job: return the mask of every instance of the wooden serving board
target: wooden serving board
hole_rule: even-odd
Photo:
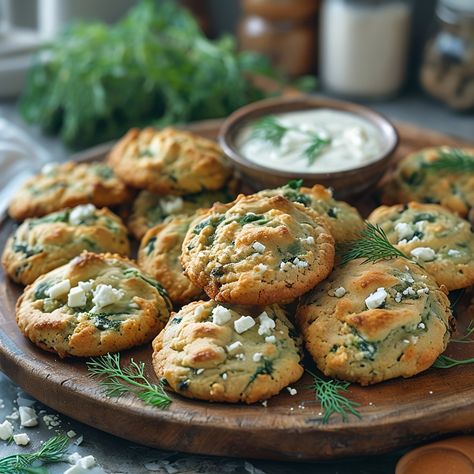
[[[311,379],[307,374],[295,385],[298,394],[291,397],[286,390],[268,401],[268,408],[258,404],[251,406],[193,401],[172,393],[173,402],[166,411],[147,406],[131,395],[112,400],[104,396],[97,383],[88,377],[84,360],[60,359],[33,346],[19,331],[15,322],[15,304],[22,288],[8,281],[0,269],[0,369],[31,395],[60,412],[80,421],[126,439],[153,447],[187,452],[280,460],[323,460],[349,456],[381,453],[451,433],[474,431],[474,366],[457,367],[449,370],[432,369],[407,380],[398,379],[364,388],[351,384],[349,397],[360,404],[361,419],[351,416],[345,424],[338,416],[332,416],[328,425],[323,425],[320,406],[309,387]],[[463,141],[407,124],[398,124],[401,140],[397,158],[422,147],[446,144],[461,146]],[[474,294],[472,288],[465,293],[457,307],[458,329],[462,332],[474,315],[474,305],[469,306]],[[124,362],[132,357],[146,362],[150,380],[155,378],[151,368],[151,347],[147,345],[123,353]],[[192,125],[191,130],[215,139],[220,121],[210,121]],[[447,353],[461,357],[474,357],[474,344],[451,344]],[[76,156],[75,159],[102,159],[111,144],[98,147]],[[6,220],[0,227],[0,250],[14,227],[14,222]],[[368,196],[356,203],[364,214],[377,205],[374,196]]]

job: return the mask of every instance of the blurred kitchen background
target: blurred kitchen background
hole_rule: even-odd
[[[127,128],[132,121],[165,123],[210,118],[224,115],[246,102],[264,97],[268,92],[268,83],[260,84],[234,83],[228,78],[230,67],[247,78],[249,74],[270,78],[270,84],[289,85],[314,93],[330,95],[365,103],[397,119],[416,122],[451,133],[473,137],[474,130],[474,0],[184,0],[178,3],[191,11],[210,42],[197,41],[192,27],[177,14],[163,9],[164,1],[157,1],[155,14],[165,16],[162,23],[150,20],[151,10],[144,9],[128,20],[128,26],[137,33],[129,40],[133,53],[127,52],[128,45],[100,28],[76,29],[59,36],[71,22],[81,20],[113,24],[123,19],[130,9],[154,3],[148,0],[0,0],[0,114],[17,121],[18,109],[22,118],[49,134],[58,135],[70,148],[79,149],[119,136],[125,130],[111,122],[120,119]],[[143,52],[150,41],[145,32],[160,28],[171,38],[184,47],[175,61],[181,63],[167,84],[163,78],[157,90],[152,83],[166,63],[173,69],[176,51],[156,48]],[[239,57],[231,43],[215,42],[224,35],[235,36],[238,49],[259,52],[268,59],[268,63],[258,56]],[[126,95],[126,89],[133,92],[128,103],[116,101],[120,89]],[[56,45],[39,56],[34,56],[38,48],[51,42]],[[34,60],[36,68],[26,87],[25,76]],[[94,49],[110,50],[109,64]],[[167,61],[157,60],[154,72],[152,54],[167,56]],[[115,32],[120,39],[127,31],[125,25]],[[116,78],[128,75],[136,77],[130,83]],[[140,56],[148,55],[149,75]],[[94,114],[80,113],[75,109],[95,109]],[[195,82],[201,96],[184,89],[194,87]],[[143,88],[136,74],[147,75]],[[114,99],[113,112],[103,113]],[[213,84],[205,96],[206,80]],[[75,122],[90,121],[88,128]],[[72,104],[71,96],[79,96],[78,102]],[[209,77],[203,78],[203,71],[209,68]],[[130,64],[143,68],[132,71]],[[183,37],[175,34],[182,27]],[[134,100],[133,114],[129,103]],[[89,66],[93,73],[85,72]]]

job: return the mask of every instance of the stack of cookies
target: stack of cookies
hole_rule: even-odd
[[[428,368],[445,349],[452,331],[452,317],[447,292],[474,284],[474,235],[468,223],[451,211],[466,216],[471,210],[469,176],[460,180],[443,174],[441,182],[458,183],[463,192],[451,197],[440,196],[431,174],[426,173],[419,156],[432,158],[431,149],[402,162],[386,193],[404,204],[376,208],[367,220],[379,226],[392,244],[408,257],[367,261],[358,258],[342,266],[335,247],[359,237],[366,225],[357,210],[348,204],[334,199],[330,190],[318,185],[306,189],[300,182],[235,198],[236,182],[220,148],[210,140],[170,128],[131,130],[113,149],[106,163],[47,165],[40,175],[27,182],[10,204],[10,216],[23,221],[6,244],[1,261],[11,279],[27,286],[17,305],[17,323],[22,332],[40,348],[65,356],[96,356],[153,341],[153,364],[157,376],[166,380],[170,388],[183,396],[212,401],[254,403],[268,398],[297,381],[303,375],[302,354],[303,342],[320,370],[329,376],[366,385],[401,376],[408,377]],[[417,195],[408,193],[405,168],[419,167],[418,174]],[[127,230],[140,242],[136,261],[131,260]],[[125,222],[106,206],[129,206]],[[436,204],[409,202],[419,195],[436,197]]]

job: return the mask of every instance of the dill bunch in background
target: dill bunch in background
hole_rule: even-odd
[[[226,116],[238,107],[268,95],[247,79],[250,73],[281,79],[263,56],[248,52],[237,52],[235,41],[231,36],[213,42],[204,36],[192,15],[169,0],[143,0],[113,27],[97,22],[83,22],[73,24],[51,44],[46,46],[39,52],[31,69],[20,103],[20,112],[26,121],[40,126],[44,132],[59,135],[64,143],[74,148],[82,148],[118,137],[131,127],[149,124],[162,125]]]

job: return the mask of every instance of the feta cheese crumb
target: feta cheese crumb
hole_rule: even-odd
[[[78,282],[77,286],[79,287],[86,293],[90,292],[92,289],[93,280],[90,280],[86,282],[82,281]]]
[[[194,316],[196,317],[201,317],[204,311],[204,307],[201,305],[199,306],[197,306],[194,311]]]
[[[160,202],[160,206],[163,211],[168,215],[177,213],[178,212],[183,208],[184,202],[182,198],[180,197],[169,196],[161,198]]]
[[[424,287],[424,288],[419,289],[416,291],[417,295],[422,296],[423,294],[427,294],[429,293],[429,289],[428,287]]]
[[[79,459],[81,459],[81,455],[78,453],[76,452],[68,456],[68,462],[71,464],[76,464]]]
[[[204,368],[200,368],[196,370],[196,374],[199,375],[203,373],[205,369]]]
[[[425,329],[426,327],[426,325],[422,322],[420,322],[417,326],[417,328],[421,329]]]
[[[261,243],[257,241],[252,244],[252,248],[257,252],[259,253],[263,253],[264,252],[266,248],[265,245],[261,244]]]
[[[315,242],[314,238],[311,236],[306,237],[308,238],[301,238],[301,242],[306,243],[310,245],[313,245]]]
[[[238,319],[238,320],[234,321],[234,327],[235,331],[239,334],[241,334],[246,331],[253,327],[256,324],[254,318],[250,316],[243,316]]]
[[[74,307],[78,307],[85,306],[87,301],[87,299],[86,294],[84,290],[78,286],[71,288],[68,295],[68,300],[67,305],[72,308]]]
[[[460,251],[452,249],[449,249],[448,252],[448,256],[455,257],[455,256],[459,256],[461,253]]]
[[[387,291],[382,287],[378,288],[375,292],[371,294],[365,299],[365,303],[368,309],[373,309],[381,307],[385,301],[388,295]]]
[[[263,311],[258,317],[260,324],[258,330],[258,334],[264,336],[269,336],[274,329],[276,325],[275,321],[271,318],[268,315],[266,311]]]
[[[288,262],[281,262],[279,267],[281,271],[290,270],[293,265],[291,262],[287,261]]]
[[[274,335],[269,335],[271,336],[266,336],[265,338],[265,342],[270,343],[275,343],[276,341],[276,339]]]
[[[220,305],[215,307],[212,311],[212,321],[213,323],[221,326],[225,324],[229,321],[231,320],[231,313],[228,309]]]
[[[266,270],[267,272],[268,267],[267,265],[260,263],[255,268],[255,272],[259,274],[263,274]]]
[[[73,438],[78,434],[73,430],[71,430],[66,433],[69,438]]]
[[[269,401],[265,400],[261,402],[262,406],[265,406],[263,407],[267,408],[268,402]]]
[[[402,294],[399,292],[397,292],[394,298],[397,303],[400,303],[402,299]]]
[[[4,441],[5,441],[10,438],[13,434],[13,425],[7,420],[4,421],[4,422],[0,424],[0,439]]]
[[[21,426],[26,427],[33,427],[38,425],[37,416],[35,409],[31,407],[25,406],[20,406],[19,408],[20,422]]]
[[[227,350],[230,355],[234,355],[242,352],[243,348],[243,344],[239,341],[237,341],[227,346]]]
[[[242,354],[238,354],[234,357],[236,357],[236,359],[243,360],[241,361],[246,360],[246,358],[245,354],[241,353]]]
[[[414,283],[415,280],[414,279],[412,275],[408,272],[409,273],[402,274],[400,278],[401,280],[406,282],[409,283]]]
[[[223,373],[222,375],[222,379],[225,380],[229,379],[228,378],[228,374],[227,373]]]
[[[13,439],[15,443],[16,444],[20,446],[24,446],[28,444],[29,444],[30,440],[29,436],[25,433],[21,433],[19,434],[13,435]]]
[[[104,284],[100,284],[92,291],[93,295],[92,302],[94,305],[91,312],[96,312],[101,309],[112,304],[116,303],[126,295],[122,290],[118,290],[114,288],[110,285]]]
[[[410,239],[412,238],[414,234],[414,230],[411,225],[407,223],[400,222],[395,225],[395,230],[398,234],[399,243],[402,243],[399,241]]]
[[[341,286],[334,291],[334,295],[338,298],[339,298],[343,297],[346,293],[346,289],[345,288]]]
[[[403,290],[402,294],[405,296],[414,296],[416,293],[411,286],[410,286]]]
[[[411,250],[410,254],[417,259],[428,262],[434,260],[436,256],[435,252],[432,248],[428,247],[419,247],[412,250]]]
[[[85,469],[89,469],[95,466],[96,465],[96,461],[94,457],[95,456],[89,455],[84,457],[83,457],[77,461],[77,464],[81,467]]]
[[[254,353],[254,354],[252,358],[254,362],[258,362],[262,359],[263,355],[262,353],[258,352]]]
[[[304,268],[308,267],[308,263],[306,261],[300,260],[297,256],[293,261],[294,265],[295,265],[300,268]]]
[[[73,225],[79,225],[85,221],[93,216],[97,208],[92,204],[87,204],[85,205],[80,205],[71,210],[69,217],[69,223]]]
[[[297,394],[297,390],[293,388],[289,387],[287,387],[287,389],[290,395],[293,396]]]
[[[69,278],[64,280],[51,286],[46,292],[49,297],[55,299],[69,292],[69,291],[71,287]]]

